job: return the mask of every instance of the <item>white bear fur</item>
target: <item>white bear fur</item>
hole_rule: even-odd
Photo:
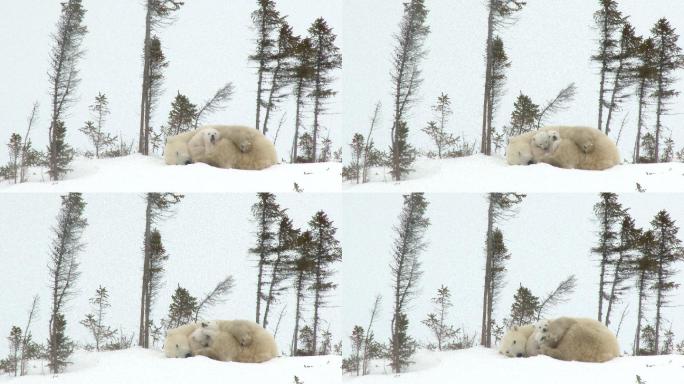
[[[259,363],[270,360],[278,355],[278,347],[272,335],[256,323],[246,320],[216,320],[203,324],[190,335],[190,343],[193,354],[205,356],[219,361],[232,361],[248,363]]]
[[[512,165],[526,165],[538,162],[544,162],[560,168],[572,168],[588,170],[604,170],[620,163],[619,153],[615,144],[603,133],[593,128],[585,127],[557,127],[551,126],[542,128],[538,131],[529,132],[518,136],[512,137],[509,141],[506,153],[508,163]],[[542,132],[550,132],[559,132],[560,138],[555,147],[551,145],[552,152],[535,145],[535,136]],[[541,140],[545,135],[536,136]]]
[[[542,324],[541,334],[538,338],[542,354],[561,360],[588,362],[606,362],[620,355],[619,345],[615,335],[603,324],[593,319],[585,318],[561,317]]]

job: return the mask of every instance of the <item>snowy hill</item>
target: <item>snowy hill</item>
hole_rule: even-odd
[[[477,192],[494,191],[507,192],[511,191],[520,192],[637,192],[637,182],[645,192],[673,192],[684,191],[684,163],[638,164],[624,164],[602,171],[591,171],[560,169],[547,164],[537,164],[529,166],[509,166],[503,158],[498,156],[490,157],[481,154],[455,159],[436,159],[418,158],[413,166],[415,171],[408,175],[407,179],[400,182],[393,182],[388,168],[372,168],[370,182],[359,185],[347,182],[343,186],[343,190],[350,192],[407,192],[416,191],[439,192]]]
[[[673,355],[638,357],[621,357],[603,364],[591,363],[569,362],[557,360],[544,356],[521,359],[514,359],[501,356],[494,350],[479,347],[460,351],[438,352],[420,350],[414,358],[415,364],[411,366],[407,372],[399,375],[383,374],[384,370],[391,372],[390,368],[377,364],[373,366],[373,374],[361,377],[345,375],[344,382],[359,384],[371,383],[376,384],[389,383],[400,384],[457,382],[468,383],[544,384],[551,383],[557,384],[598,383],[608,384],[617,383],[637,383],[636,376],[639,375],[645,384],[674,384],[684,376],[684,355]]]
[[[182,383],[245,382],[253,384],[293,384],[296,375],[302,384],[331,383],[340,382],[340,369],[341,359],[337,356],[295,357],[282,357],[260,364],[251,364],[215,361],[204,357],[196,357],[185,359],[167,359],[162,352],[133,348],[128,350],[109,352],[79,352],[74,355],[73,363],[65,373],[54,376],[47,374],[41,374],[41,366],[33,367],[33,374],[15,379],[0,375],[0,382],[7,381],[14,383],[67,383],[71,384],[114,383],[161,383],[165,384]]]
[[[61,182],[50,182],[47,174],[40,170],[34,170],[30,176],[30,182],[16,185],[4,183],[0,183],[0,191],[15,192],[137,192],[160,191],[189,192],[256,192],[260,191],[281,192],[293,192],[295,183],[302,192],[330,192],[339,191],[340,185],[341,164],[332,162],[308,164],[279,164],[260,171],[250,171],[230,169],[222,169],[203,164],[195,164],[184,166],[167,166],[160,157],[135,154],[121,158],[95,159],[77,158],[71,165],[72,170]]]

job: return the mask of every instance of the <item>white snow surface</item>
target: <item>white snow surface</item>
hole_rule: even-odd
[[[621,383],[637,383],[636,376],[639,375],[645,384],[671,384],[678,383],[684,375],[684,355],[645,356],[639,357],[620,357],[605,363],[593,363],[571,362],[556,360],[547,356],[538,356],[530,358],[508,358],[498,354],[495,350],[479,347],[465,350],[442,352],[419,350],[413,358],[415,363],[409,367],[407,372],[398,375],[384,372],[391,372],[390,368],[385,366],[383,362],[373,362],[370,375],[360,377],[345,375],[343,381],[356,384],[376,384],[391,383],[396,384],[443,383],[447,382],[462,383],[555,384],[600,383],[604,384]]]
[[[47,174],[42,169],[32,169],[28,183],[12,184],[0,182],[0,191],[11,192],[138,192],[161,191],[188,192],[294,192],[296,182],[301,192],[334,192],[340,190],[341,176],[341,164],[336,162],[304,164],[278,164],[263,170],[255,171],[216,168],[203,163],[178,166],[167,166],[161,157],[136,154],[119,158],[98,159],[76,158],[71,165],[72,170],[60,181],[51,183]]]
[[[41,374],[42,366],[34,366],[30,375],[11,380],[6,376],[0,376],[0,382],[5,381],[36,384],[47,383],[91,384],[122,383],[161,383],[165,384],[182,383],[246,382],[253,384],[293,384],[295,374],[303,384],[328,383],[341,382],[340,370],[341,358],[337,356],[291,357],[281,357],[259,364],[253,364],[215,361],[202,356],[185,359],[168,359],[160,352],[136,347],[131,349],[111,352],[77,352],[73,357],[74,364],[70,365],[64,373],[55,376],[48,374]]]
[[[546,164],[538,164],[527,166],[510,166],[502,156],[477,155],[453,159],[438,159],[418,158],[413,166],[414,171],[400,182],[393,181],[388,168],[372,168],[370,176],[370,182],[363,184],[344,182],[342,189],[347,192],[492,192],[562,192],[566,193],[583,192],[638,192],[637,182],[644,192],[684,192],[684,163],[636,164],[624,164],[602,171],[591,171],[559,168]]]

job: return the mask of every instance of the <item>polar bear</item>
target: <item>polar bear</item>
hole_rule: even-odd
[[[499,353],[509,357],[523,357],[527,356],[527,343],[534,331],[534,325],[523,325],[521,326],[515,325],[509,329],[503,337],[499,346]]]
[[[196,133],[196,131],[191,131],[168,137],[166,143],[164,151],[164,157],[166,165],[184,165],[191,164],[192,161],[188,147],[188,143]]]
[[[250,363],[259,363],[270,360],[278,355],[278,349],[273,336],[259,325],[253,322],[245,320],[216,320],[209,322],[205,322],[190,335],[190,344],[193,354],[205,356],[219,361],[232,361]]]
[[[207,127],[196,130],[195,133],[188,142],[188,150],[192,157],[198,157],[214,150],[216,142],[218,141],[221,135],[219,131],[211,127]]]
[[[588,170],[604,170],[620,163],[619,153],[614,142],[601,132],[593,128],[581,127],[552,126],[543,128],[535,132],[528,132],[510,139],[506,154],[508,163],[512,165],[527,165],[539,162],[544,162],[557,167],[570,169],[574,168]],[[560,136],[555,145],[550,145],[551,151],[545,150],[544,146],[550,135],[552,136],[556,131]]]
[[[204,127],[216,129],[220,134],[220,139],[208,150],[196,150],[190,147],[190,155],[193,162],[202,162],[214,166],[222,168],[231,168],[247,170],[261,170],[277,163],[277,155],[273,143],[262,134],[256,130],[251,128],[239,126],[227,126],[215,125]],[[249,150],[243,152],[240,148]]]
[[[619,345],[615,335],[603,324],[593,319],[585,318],[562,317],[540,323],[541,331],[537,338],[539,342],[541,353],[560,360],[588,362],[603,362],[608,361],[620,355]]]
[[[191,323],[172,329],[168,330],[166,336],[163,348],[166,357],[173,358],[184,358],[193,356],[192,349],[190,345],[189,337],[194,331],[200,327],[200,325],[196,323]]]

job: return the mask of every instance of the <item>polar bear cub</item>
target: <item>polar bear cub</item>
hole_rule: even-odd
[[[203,128],[197,131],[193,137],[189,140],[188,145],[190,153],[193,157],[202,156],[212,152],[215,148],[216,143],[220,137],[219,131],[213,128],[209,127],[207,128]]]
[[[543,153],[534,153],[535,157],[547,156],[554,153],[559,147],[561,143],[561,139],[559,131],[555,130],[551,130],[545,131],[540,130],[535,133],[531,141],[532,146],[535,147]]]
[[[615,336],[605,325],[593,319],[584,318],[561,317],[556,319],[543,321],[538,324],[539,334],[536,338],[540,345],[541,353],[560,360],[590,362],[604,362],[612,359],[620,355],[619,345]]]
[[[278,349],[273,336],[259,325],[253,322],[245,320],[217,320],[203,323],[190,336],[190,345],[194,354],[201,355],[220,361],[232,361],[250,363],[259,363],[270,360],[278,355]]]

